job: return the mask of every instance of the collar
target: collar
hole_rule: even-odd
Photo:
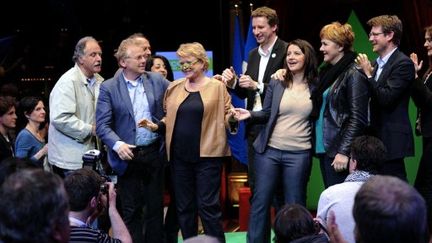
[[[136,78],[135,80],[130,80],[125,77],[124,73],[122,73],[124,79],[127,85],[129,85],[133,87],[137,87],[139,85],[137,84],[143,83],[142,80],[142,79],[141,75]]]
[[[384,66],[387,62],[390,57],[397,49],[397,47],[393,49],[393,50],[383,57],[382,58],[380,57],[377,58],[377,62],[379,66],[380,67]]]
[[[89,227],[88,224],[87,224],[79,219],[75,218],[76,217],[69,216],[69,222],[71,226],[84,227]]]
[[[258,53],[263,57],[268,57],[272,52],[272,50],[274,46],[276,41],[277,41],[278,37],[276,36],[275,40],[273,42],[269,47],[267,50],[267,52],[263,49],[261,45],[258,48]]]

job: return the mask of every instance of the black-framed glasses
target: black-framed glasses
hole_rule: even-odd
[[[376,37],[382,34],[384,34],[384,32],[370,32],[369,35],[369,37]]]

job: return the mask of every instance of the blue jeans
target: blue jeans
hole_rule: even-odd
[[[277,149],[271,147],[267,147],[266,151],[261,154],[255,153],[255,173],[256,177],[255,184],[255,193],[252,199],[251,211],[247,236],[248,243],[263,243],[270,242],[270,238],[265,232],[266,227],[270,224],[268,216],[272,200],[273,200],[276,186],[278,181],[281,181],[283,185],[284,203],[297,203],[305,206],[306,202],[306,191],[311,169],[311,150],[291,151],[285,151]]]

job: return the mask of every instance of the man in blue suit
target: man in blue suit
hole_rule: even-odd
[[[138,128],[137,122],[144,118],[150,119],[156,122],[164,116],[163,107],[163,97],[169,81],[163,78],[159,73],[145,72],[145,66],[148,55],[144,47],[149,41],[142,37],[138,38],[130,37],[122,41],[115,55],[122,70],[101,85],[96,112],[96,133],[107,147],[108,153],[108,160],[112,168],[118,175],[118,191],[120,198],[122,216],[132,236],[134,242],[159,242],[162,238],[163,208],[163,164],[164,160],[163,137],[144,128]],[[147,214],[143,215],[144,206]]]
[[[371,92],[370,107],[370,122],[371,130],[376,136],[382,140],[388,150],[387,155],[387,159],[383,165],[380,174],[396,176],[406,181],[406,173],[404,161],[404,157],[410,156],[414,156],[414,145],[413,134],[409,118],[408,108],[411,89],[415,76],[415,71],[413,61],[399,50],[399,46],[402,34],[402,22],[396,15],[382,15],[370,19],[367,23],[371,28],[369,35],[369,40],[373,47],[373,51],[379,55],[375,63],[373,68],[365,54],[359,54],[357,61],[364,71],[368,78],[369,87]]]

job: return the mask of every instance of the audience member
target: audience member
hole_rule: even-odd
[[[2,185],[0,191],[0,241],[5,243],[20,242],[45,243],[65,243],[69,241],[68,200],[61,178],[57,175],[38,169],[26,169],[17,172],[9,176]]]
[[[70,210],[69,214],[70,232],[70,242],[119,242],[128,243],[133,241],[116,207],[116,194],[113,182],[108,182],[94,171],[88,168],[84,168],[75,171],[68,175],[64,181],[65,188],[68,195]],[[105,233],[91,228],[90,226],[93,222],[100,214],[104,213],[105,209],[108,209],[108,214],[111,224],[112,237]]]
[[[256,9],[251,13],[251,17],[253,33],[259,46],[251,50],[248,54],[248,64],[244,74],[236,74],[232,68],[226,69],[222,72],[223,80],[227,83],[228,87],[234,87],[234,91],[239,97],[243,99],[247,98],[246,109],[256,111],[261,110],[267,88],[270,81],[270,75],[279,69],[283,67],[287,48],[287,43],[279,38],[277,34],[279,26],[279,19],[276,11],[268,7],[264,6]],[[253,144],[260,131],[264,130],[264,124],[255,124],[248,122],[246,128],[246,133],[248,144],[248,183],[252,193],[252,197],[255,190],[255,153],[253,148]],[[269,228],[268,234],[271,232]]]
[[[8,96],[0,96],[0,134],[1,132],[0,141],[0,162],[5,159],[9,157],[14,157],[13,139],[11,133],[16,126],[17,115],[16,114],[16,107],[15,98]]]
[[[174,80],[173,72],[170,64],[167,58],[161,55],[154,55],[147,61],[146,66],[146,71],[158,72],[162,74],[167,80],[172,81]]]
[[[354,202],[355,195],[360,188],[362,184],[378,171],[380,165],[385,159],[386,149],[382,142],[377,138],[370,136],[361,136],[356,138],[355,138],[351,146],[351,152],[349,166],[349,174],[343,183],[333,185],[322,192],[319,199],[317,211],[317,218],[323,225],[327,225],[330,212],[333,211],[338,221],[340,230],[344,238],[349,242],[353,243],[355,242],[353,233],[355,225],[352,213],[352,209]]]
[[[50,93],[49,105],[50,109],[50,118],[48,144],[49,149],[48,154],[48,160],[53,167],[53,171],[62,177],[74,170],[82,168],[83,164],[82,159],[83,154],[90,149],[94,149],[96,145],[95,132],[95,105],[99,90],[99,86],[103,79],[98,73],[101,71],[102,57],[102,51],[97,41],[92,37],[87,36],[79,40],[75,47],[74,53],[72,58],[75,63],[75,66],[62,75]]]
[[[422,78],[417,75],[423,65],[423,61],[419,61],[417,56],[414,52],[410,56],[414,64],[416,72],[416,78],[413,84],[411,95],[418,109],[417,122],[417,130],[422,136],[422,154],[414,186],[424,198],[426,202],[428,213],[428,217],[429,229],[432,230],[432,76],[431,78],[432,70],[432,64],[431,60],[432,56],[432,25],[425,28],[425,38],[424,47],[426,48],[429,61],[428,68]]]
[[[394,177],[388,176],[380,176],[376,175],[365,182],[356,195],[353,208],[353,216],[356,224],[355,235],[356,242],[371,243],[425,243],[429,241],[425,201],[417,191],[404,181]]]
[[[134,242],[159,242],[162,238],[163,216],[163,171],[164,165],[163,152],[163,138],[156,133],[138,127],[138,121],[145,118],[157,121],[164,117],[163,104],[163,97],[169,82],[160,75],[152,72],[145,72],[145,66],[149,49],[144,47],[144,42],[149,43],[144,37],[137,38],[130,37],[122,41],[115,55],[121,68],[114,77],[101,84],[96,113],[97,134],[108,148],[108,160],[112,168],[119,176],[117,185],[121,203],[121,213]]]
[[[0,185],[5,181],[8,176],[14,173],[23,169],[34,169],[38,168],[33,162],[28,159],[21,159],[13,157],[11,157],[4,159],[0,164]]]
[[[148,120],[140,120],[140,125],[154,131],[158,130],[162,131],[166,129],[166,144],[168,159],[172,165],[172,173],[179,223],[183,238],[187,239],[198,235],[197,213],[202,221],[205,234],[215,237],[221,242],[225,242],[225,238],[222,223],[222,215],[219,198],[220,190],[220,180],[223,161],[222,157],[229,156],[230,152],[227,142],[226,130],[228,126],[228,118],[233,115],[234,111],[231,105],[231,99],[224,85],[220,82],[205,75],[210,64],[204,48],[199,42],[181,44],[177,52],[182,71],[185,77],[171,83],[165,95],[164,107],[166,112],[166,116],[163,121],[156,124]]]
[[[251,211],[248,232],[248,242],[270,242],[270,237],[266,233],[266,228],[270,223],[268,216],[278,181],[283,181],[284,203],[297,203],[306,206],[306,191],[311,169],[312,156],[311,152],[312,142],[312,123],[310,116],[312,109],[312,101],[310,100],[312,84],[316,77],[316,71],[317,65],[316,54],[312,46],[306,41],[298,39],[289,43],[285,54],[287,73],[285,81],[271,80],[268,85],[262,111],[252,111],[236,108],[237,113],[236,118],[242,120],[250,118],[254,123],[266,123],[265,127],[259,134],[254,143],[255,156],[255,191],[251,201]]]
[[[15,144],[15,156],[18,158],[27,158],[40,167],[43,168],[44,160],[46,155],[48,151],[48,147],[45,141],[44,135],[40,133],[40,128],[41,124],[44,124],[46,115],[44,104],[41,98],[34,97],[29,96],[21,99],[19,103],[19,108],[20,114],[18,115],[25,117],[27,121],[25,128],[20,131],[16,139]]]
[[[368,40],[372,43],[373,51],[379,55],[373,67],[365,54],[358,54],[357,62],[366,74],[371,94],[370,105],[370,121],[371,131],[377,135],[383,142],[387,149],[388,153],[387,160],[383,165],[380,174],[391,175],[396,176],[407,181],[404,161],[404,157],[414,155],[414,145],[413,134],[409,118],[408,108],[411,91],[411,86],[415,77],[415,70],[413,62],[404,54],[398,49],[402,34],[402,22],[396,15],[383,15],[372,18],[367,22],[371,29]]]
[[[327,243],[329,242],[326,235],[324,233],[320,233],[321,229],[319,222],[315,221],[313,217],[309,211],[303,206],[298,204],[288,204],[281,208],[276,215],[274,223],[275,241],[277,243]]]

